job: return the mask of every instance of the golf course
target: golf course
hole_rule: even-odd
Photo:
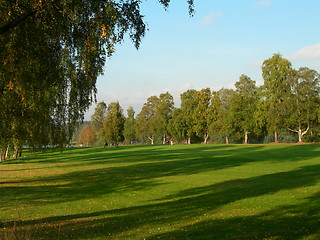
[[[0,240],[59,239],[281,239],[304,239],[313,240],[320,239],[320,145],[314,144],[224,145],[196,144],[194,145],[164,145],[150,146],[138,145],[130,146],[77,148],[38,150],[24,150],[22,158],[0,162]]]

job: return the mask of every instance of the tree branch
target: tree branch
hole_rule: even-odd
[[[0,35],[1,35],[9,31],[24,21],[28,18],[34,15],[38,12],[39,9],[43,8],[49,4],[54,2],[54,0],[49,0],[51,1],[46,1],[45,3],[41,3],[41,2],[35,7],[33,9],[29,9],[26,13],[22,14],[15,19],[0,27]],[[26,9],[26,6],[24,6],[22,7]],[[21,5],[22,4],[18,5],[21,6]]]
[[[302,131],[302,136],[306,134],[308,132],[310,125],[309,127],[309,122],[308,125],[307,129],[303,132]]]
[[[297,132],[298,133],[300,131],[292,129],[288,127],[288,131],[289,130],[293,132]]]
[[[0,27],[0,35],[1,35],[7,32],[18,25],[19,24],[25,20],[29,17],[34,15],[37,11],[37,9],[35,9],[33,10],[28,12],[19,16],[19,17],[8,23],[3,26]]]

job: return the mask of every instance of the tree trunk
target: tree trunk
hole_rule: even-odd
[[[21,156],[20,151],[21,151],[21,147],[20,144],[14,144],[14,151],[13,158],[16,159],[20,156]]]
[[[0,154],[0,161],[5,161],[6,159],[5,151],[4,148],[2,148]]]
[[[226,145],[227,144],[229,144],[229,141],[228,136],[225,136]]]
[[[154,137],[152,136],[153,137],[149,137],[147,138],[151,141],[151,145],[154,145]]]
[[[298,143],[302,143],[303,141],[302,142],[302,137],[303,137],[301,129],[299,129],[298,132],[298,140],[299,138]]]
[[[166,143],[166,135],[163,135],[163,145],[167,144]]]
[[[309,123],[307,128],[306,130],[302,132],[301,126],[299,123],[299,129],[297,130],[292,129],[288,128],[290,131],[298,133],[298,143],[303,143],[303,139],[302,141],[304,135],[308,132],[309,128]]]
[[[9,150],[10,146],[8,145],[5,153],[4,160],[6,160],[9,156]]]
[[[245,139],[244,143],[247,144],[248,144],[248,136],[249,132],[247,131],[245,131]]]
[[[204,144],[207,144],[207,141],[209,137],[209,135],[210,134],[206,133],[204,135]]]
[[[187,144],[191,144],[191,137],[188,137],[187,142]]]
[[[275,143],[279,143],[278,138],[278,133],[276,131],[274,134],[274,139]]]
[[[13,158],[16,159],[18,158],[19,154],[18,155],[19,152],[17,148],[14,148],[14,151]]]

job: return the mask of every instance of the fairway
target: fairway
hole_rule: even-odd
[[[0,240],[23,239],[289,239],[320,239],[320,145],[207,145],[139,146],[122,146],[118,148],[78,148],[66,149],[62,152],[55,150],[45,152],[29,153],[15,161],[0,162]]]

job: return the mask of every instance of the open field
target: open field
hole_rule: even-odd
[[[172,239],[320,239],[320,145],[177,145],[175,146],[134,146],[115,148],[81,148],[67,149],[62,153],[50,150],[46,153],[31,153],[20,160],[0,163],[0,239]]]

